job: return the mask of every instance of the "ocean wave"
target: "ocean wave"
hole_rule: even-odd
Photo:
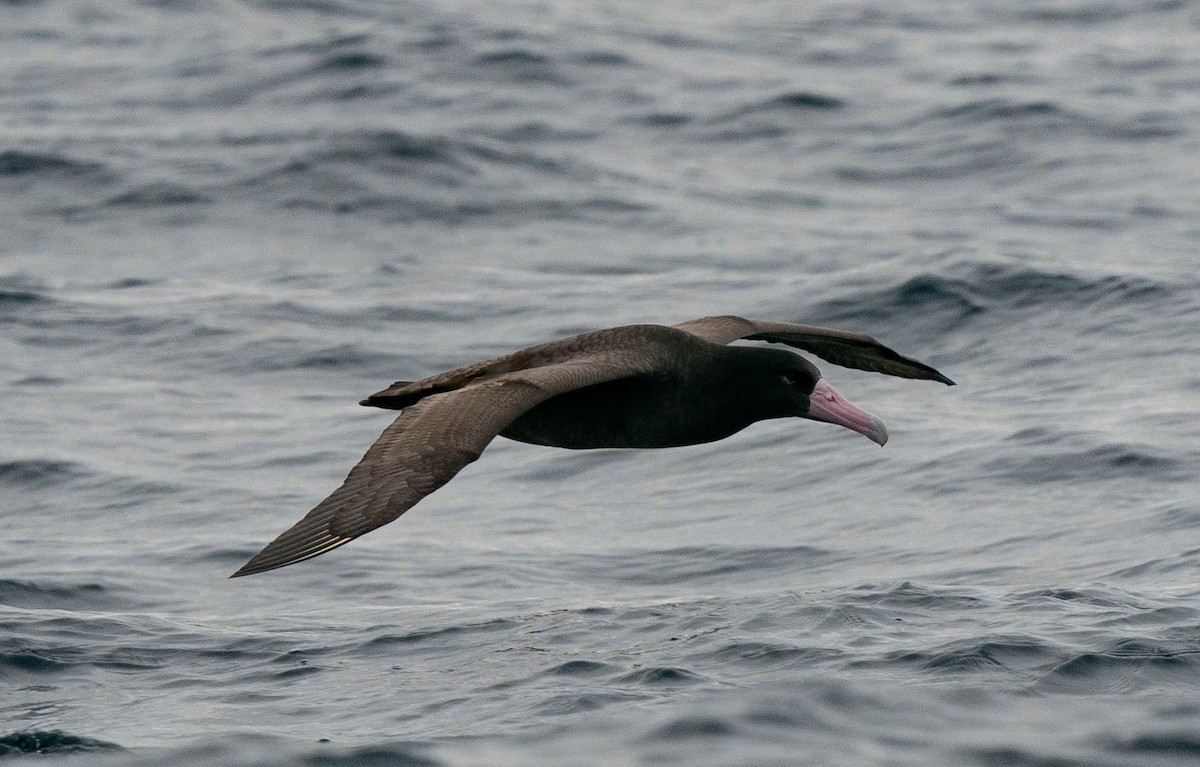
[[[99,205],[117,207],[144,208],[206,204],[214,203],[215,199],[199,190],[179,183],[159,181],[142,184],[118,193],[105,200]]]
[[[576,82],[559,65],[555,58],[526,47],[506,47],[479,54],[471,62],[481,77],[488,80],[525,84],[550,85],[563,88],[571,86]]]
[[[915,666],[924,671],[940,674],[953,674],[1003,670],[1007,674],[1021,674],[1061,661],[1065,650],[1063,646],[1030,636],[1016,635],[996,635],[983,638],[961,639],[929,649],[900,651],[888,654],[862,665],[891,667],[895,664]]]
[[[835,664],[846,659],[846,652],[841,649],[817,646],[804,646],[753,640],[740,640],[725,644],[710,651],[703,656],[707,659],[721,663],[734,663],[743,667],[759,669],[811,668],[816,665]]]
[[[47,302],[50,300],[45,294],[31,290],[11,289],[0,287],[0,309],[4,309],[36,303]]]
[[[1130,141],[1168,139],[1184,134],[1185,128],[1172,114],[1162,111],[1121,115],[1111,112],[1100,114],[1067,107],[1053,100],[1006,97],[990,97],[965,101],[945,106],[936,107],[923,116],[914,128],[931,127],[922,123],[958,123],[978,126],[1001,125],[1011,129],[1037,131],[1074,131],[1090,137]]]
[[[1024,149],[1017,150],[993,138],[939,136],[931,139],[910,139],[890,140],[865,148],[865,161],[854,163],[840,163],[834,169],[837,178],[847,182],[867,184],[928,181],[939,182],[955,179],[972,178],[991,173],[1006,173],[1021,165],[1026,153]]]
[[[52,303],[51,291],[43,282],[25,275],[15,274],[0,277],[0,320],[6,320],[10,317],[20,318],[21,312],[33,305]]]
[[[176,687],[212,685],[214,669],[224,675],[230,668],[254,676],[273,678],[281,668],[307,667],[305,659],[331,653],[333,649],[307,649],[298,657],[294,652],[294,643],[282,638],[222,632],[175,622],[152,613],[138,612],[147,606],[128,599],[122,589],[104,587],[96,604],[85,604],[79,589],[57,604],[48,600],[0,612],[0,668],[33,684],[71,679],[73,675],[105,672],[151,674],[168,669]]]
[[[1011,120],[1024,121],[1032,118],[1041,121],[1053,119],[1065,120],[1068,114],[1067,110],[1055,103],[1043,100],[1019,100],[1008,98],[990,98],[964,102],[933,110],[929,116],[935,119],[977,121]]]
[[[312,68],[313,72],[331,72],[336,73],[357,72],[365,70],[381,69],[388,66],[389,62],[387,57],[364,50],[333,51],[322,55]]]
[[[349,343],[332,347],[314,348],[311,344],[299,339],[284,336],[266,339],[256,339],[237,344],[231,353],[223,354],[224,361],[219,364],[220,369],[233,373],[291,370],[362,370],[368,372],[378,372],[396,369],[398,357],[391,354],[375,351],[359,344]]]
[[[659,726],[645,736],[645,741],[652,743],[687,741],[698,739],[705,741],[743,736],[743,731],[734,720],[725,717],[692,715],[677,718]]]
[[[1038,601],[1046,599],[1092,606],[1115,608],[1140,611],[1146,609],[1145,605],[1139,602],[1131,602],[1128,596],[1115,593],[1109,590],[1096,588],[1079,589],[1057,587],[1039,589],[1013,594],[1013,600],[1026,606],[1035,606]]]
[[[739,142],[772,139],[810,129],[812,120],[819,119],[817,115],[837,113],[846,107],[846,102],[838,97],[814,91],[792,90],[748,101],[727,111],[710,116],[696,123],[699,130],[697,138],[710,141]],[[682,126],[689,121],[676,122],[656,112],[649,122],[643,117],[643,122],[658,128]]]
[[[291,167],[298,168],[315,167],[324,164],[346,164],[398,175],[411,175],[416,171],[433,167],[470,173],[477,171],[474,161],[486,152],[476,145],[444,136],[417,134],[393,130],[379,130],[348,133],[330,137],[304,160],[296,161]]]
[[[1187,126],[1177,115],[1166,110],[1146,109],[1127,111],[1071,106],[1053,99],[998,96],[967,99],[932,107],[883,129],[881,137],[875,138],[878,129],[866,135],[849,160],[841,160],[833,167],[838,179],[856,183],[916,183],[954,179],[973,180],[985,175],[1010,183],[1028,178],[1028,174],[1060,173],[1059,169],[1065,162],[1063,136],[1077,137],[1100,153],[1115,145],[1165,141],[1186,136]]]
[[[0,151],[0,188],[13,203],[22,206],[31,214],[69,216],[89,211],[106,195],[115,195],[126,174],[117,171],[115,165],[97,160],[78,158],[61,152],[29,149],[10,149]]]
[[[42,675],[68,668],[71,664],[49,655],[45,652],[35,649],[20,648],[10,650],[0,649],[0,669],[4,669],[8,673],[25,673],[35,675]]]
[[[122,754],[120,764],[138,767],[168,767],[186,764],[211,765],[215,767],[277,767],[281,765],[294,765],[298,767],[447,767],[457,762],[440,760],[431,754],[429,745],[397,739],[382,738],[370,743],[357,742],[353,737],[323,737],[315,735],[290,740],[266,735],[236,732],[213,736],[185,746],[144,748]]]
[[[1066,445],[1062,449],[1023,451],[1018,455],[1008,455],[988,461],[982,465],[995,476],[1027,483],[1069,482],[1084,479],[1096,481],[1139,479],[1166,482],[1195,480],[1196,469],[1189,461],[1164,453],[1149,446],[1117,443],[1106,443],[1082,449]]]
[[[57,578],[51,582],[32,580],[0,579],[0,605],[29,609],[52,609],[59,610],[112,608],[129,606],[123,589],[99,582],[82,582],[70,583],[65,579]]]
[[[617,671],[616,667],[602,662],[576,659],[564,662],[544,671],[544,675],[556,677],[560,676],[573,677],[606,675]]]
[[[720,120],[729,120],[766,113],[801,113],[809,111],[831,111],[845,108],[848,104],[844,99],[817,91],[801,90],[793,90],[779,93],[775,95],[750,101],[715,119]]]
[[[1016,18],[1046,23],[1062,23],[1071,25],[1084,24],[1103,24],[1136,16],[1174,11],[1186,5],[1185,0],[1117,0],[1101,3],[1065,3],[1041,0],[1014,9]]]
[[[979,595],[967,590],[954,588],[925,586],[917,583],[907,581],[897,584],[864,584],[847,593],[844,598],[849,603],[866,604],[879,607],[913,609],[937,609],[956,610],[983,608],[987,606],[987,602]]]
[[[0,462],[0,485],[37,489],[43,489],[55,487],[67,482],[93,476],[92,472],[81,463],[61,460],[33,458]]]
[[[76,735],[60,730],[23,730],[0,736],[0,756],[11,756],[32,754],[51,755],[77,754],[91,752],[125,752],[124,748],[117,744],[103,740]]]
[[[1195,530],[1200,529],[1200,505],[1194,502],[1190,503],[1181,500],[1165,502],[1157,505],[1152,509],[1152,522],[1154,529],[1165,532],[1175,532]]]
[[[947,321],[959,322],[991,313],[1004,312],[1011,313],[1026,312],[1040,307],[1060,310],[1073,307],[1093,313],[1112,307],[1156,306],[1175,296],[1178,288],[1150,278],[1125,275],[1102,275],[1088,276],[1011,264],[974,262],[949,268],[945,273],[926,273],[908,277],[898,284],[885,288],[867,287],[818,303],[814,314],[835,321],[852,321],[884,325],[915,315],[940,317]]]
[[[1121,737],[1113,737],[1108,746],[1116,752],[1132,755],[1151,757],[1167,757],[1190,761],[1200,758],[1200,736],[1192,729],[1174,729],[1169,726],[1154,727],[1152,731]]]
[[[142,353],[157,353],[159,362],[176,355],[187,357],[207,350],[235,334],[231,330],[207,323],[205,319],[162,311],[121,306],[100,308],[86,301],[61,300],[57,302],[61,311],[41,313],[23,317],[16,323],[22,342],[33,348],[85,350],[90,353],[121,352],[137,349]]]
[[[635,63],[635,59],[615,49],[608,48],[585,51],[571,56],[572,61],[588,66],[602,68],[617,68],[633,66]]]
[[[1094,694],[1115,693],[1156,683],[1156,680],[1177,685],[1183,677],[1195,679],[1197,670],[1200,666],[1200,653],[1191,642],[1156,642],[1139,638],[1113,640],[1102,648],[1075,653],[1046,672],[1037,680],[1036,689],[1046,692],[1067,692],[1075,694]]]
[[[99,176],[109,178],[114,175],[106,164],[97,161],[77,159],[60,153],[15,149],[0,150],[0,183],[7,179],[30,183],[51,180],[77,181],[82,178]]]
[[[435,648],[449,638],[465,634],[488,633],[501,630],[511,629],[515,625],[512,619],[495,618],[479,622],[425,629],[419,629],[403,633],[386,633],[377,635],[361,646],[362,651],[392,653],[395,647],[419,644],[428,644]]]
[[[540,717],[564,717],[597,711],[616,704],[629,703],[644,699],[646,696],[634,692],[618,691],[584,691],[580,692],[567,692],[548,696],[533,707],[530,713]]]
[[[693,546],[618,555],[590,555],[576,563],[578,569],[603,573],[605,578],[621,583],[634,583],[642,585],[662,585],[719,582],[727,576],[735,574],[743,581],[757,574],[770,577],[785,569],[809,568],[837,561],[843,556],[831,550],[802,545],[777,547]]]
[[[583,219],[644,212],[652,208],[641,200],[598,193],[590,184],[604,172],[586,163],[548,153],[544,147],[536,151],[510,141],[483,138],[417,134],[391,130],[349,132],[320,141],[285,163],[251,174],[227,187],[227,195],[247,197],[276,208],[321,210],[341,214],[371,214],[393,221],[432,220],[453,223],[498,216],[543,219]],[[554,193],[549,189],[568,184]]]
[[[634,670],[620,677],[616,682],[623,684],[654,687],[687,685],[706,681],[704,676],[684,668],[656,666]]]
[[[1116,570],[1111,575],[1118,578],[1139,578],[1149,576],[1160,577],[1174,573],[1194,571],[1200,561],[1200,549],[1187,549],[1175,554],[1163,557],[1153,557]]]

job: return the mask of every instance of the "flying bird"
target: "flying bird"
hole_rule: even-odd
[[[232,577],[261,573],[319,556],[395,519],[475,461],[497,435],[527,443],[571,449],[672,447],[718,441],[764,419],[799,417],[844,426],[883,446],[889,433],[881,420],[844,399],[808,360],[785,349],[729,344],[741,339],[788,345],[842,367],[955,384],[934,368],[901,355],[867,335],[815,326],[716,315],[669,326],[645,324],[608,328],[534,346],[416,381],[399,381],[361,401],[362,405],[402,411],[333,493],[236,571]]]

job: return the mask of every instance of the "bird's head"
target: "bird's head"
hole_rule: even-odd
[[[771,392],[768,398],[778,414],[774,417],[795,416],[835,424],[859,433],[882,446],[888,440],[888,431],[882,420],[850,402],[822,377],[820,371],[809,361],[795,354],[781,350],[762,349],[772,354],[769,359],[763,358]]]

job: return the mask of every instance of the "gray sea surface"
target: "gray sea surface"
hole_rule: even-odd
[[[28,0],[0,5],[0,757],[72,754],[71,765],[861,765],[1078,767],[1196,764],[1200,749],[1200,3],[1176,0],[758,2],[237,0]],[[392,417],[355,403],[379,388],[588,329],[727,313],[862,330],[956,379],[954,388],[819,365],[840,392],[887,421],[893,437],[883,450],[848,430],[802,420],[764,422],[720,443],[661,451],[559,451],[497,439],[479,461],[396,522],[321,558],[248,579],[225,577],[333,489]]]

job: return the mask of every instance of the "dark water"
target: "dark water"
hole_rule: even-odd
[[[32,1],[0,6],[0,756],[75,752],[72,764],[365,765],[1176,765],[1200,760],[1200,105],[1200,5],[1169,0],[996,2],[684,3],[66,2]],[[354,403],[384,385],[590,328],[727,313],[863,329],[957,379],[956,389],[821,366],[840,391],[888,421],[893,440],[882,450],[850,432],[807,422],[763,423],[720,444],[668,451],[566,453],[498,440],[481,460],[398,522],[326,557],[272,574],[230,581],[225,576],[334,487],[390,417]]]

